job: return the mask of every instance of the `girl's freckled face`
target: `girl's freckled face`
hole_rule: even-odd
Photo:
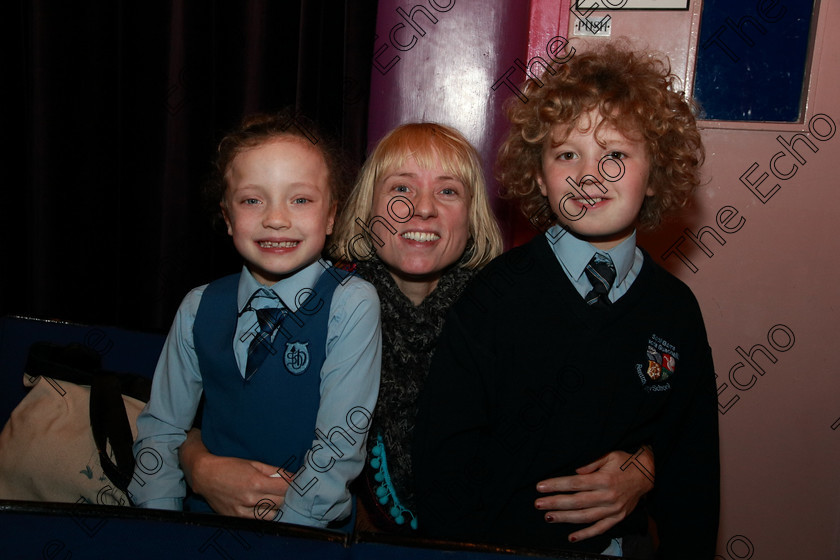
[[[336,207],[331,200],[328,181],[329,173],[323,157],[317,149],[296,138],[280,138],[241,152],[234,158],[226,175],[227,187],[222,208],[228,231],[236,248],[257,280],[266,285],[271,285],[317,260],[324,246],[326,236],[332,232]]]

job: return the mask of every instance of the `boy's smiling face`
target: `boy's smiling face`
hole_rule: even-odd
[[[332,232],[336,207],[331,201],[328,180],[328,169],[320,152],[301,139],[282,137],[240,152],[233,160],[226,174],[227,188],[221,205],[228,232],[233,238],[234,245],[257,280],[266,285],[270,285],[316,261],[324,247],[326,235]]]
[[[594,110],[581,116],[564,141],[557,143],[568,129],[565,125],[556,123],[544,141],[538,181],[541,193],[547,197],[552,210],[558,217],[559,222],[597,248],[605,250],[615,247],[631,235],[645,197],[654,194],[648,183],[650,160],[643,140],[627,138],[613,127],[606,125],[595,131],[602,118],[598,111]]]

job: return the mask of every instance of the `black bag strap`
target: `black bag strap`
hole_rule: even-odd
[[[79,344],[60,345],[49,342],[40,341],[33,343],[30,347],[24,371],[31,376],[44,376],[81,385],[90,385],[93,373],[101,369],[101,360],[99,354],[94,350],[86,346]]]
[[[91,387],[89,409],[91,428],[103,471],[117,487],[125,492],[132,477],[135,464],[132,449],[133,439],[122,395],[127,395],[144,402],[148,401],[151,388],[151,379],[135,374],[113,372],[101,369],[100,355],[90,348],[76,343],[64,346],[48,342],[36,342],[30,347],[25,372],[32,376],[40,375]],[[113,462],[107,452],[109,443],[114,458]]]
[[[121,394],[130,396],[143,402],[149,402],[151,387],[151,379],[138,374],[114,372],[101,369],[101,362],[99,354],[94,350],[86,346],[76,343],[65,345],[60,345],[50,342],[40,341],[32,344],[28,353],[25,371],[29,376],[44,376],[81,385],[92,385],[94,374],[103,373],[114,377],[118,380]]]
[[[109,372],[98,372],[92,378],[90,398],[90,419],[93,436],[103,471],[118,488],[126,492],[134,470],[135,462],[132,450],[133,439],[122,396],[119,379]],[[114,457],[113,462],[107,451],[109,443]]]

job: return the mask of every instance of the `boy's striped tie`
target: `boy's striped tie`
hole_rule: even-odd
[[[611,259],[608,255],[596,253],[589,262],[585,269],[585,273],[592,286],[592,290],[586,294],[585,299],[587,303],[595,308],[603,309],[608,307],[611,303],[608,297],[609,291],[616,277],[616,271]]]

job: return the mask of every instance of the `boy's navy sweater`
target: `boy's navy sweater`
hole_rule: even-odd
[[[719,458],[715,374],[699,306],[688,287],[654,263],[645,252],[642,270],[629,291],[605,311],[588,307],[569,281],[543,235],[499,257],[475,278],[448,315],[422,396],[415,435],[415,474],[420,526],[430,536],[524,546],[562,548],[599,552],[607,547],[610,537],[646,531],[646,510],[642,506],[606,535],[571,545],[566,538],[581,525],[547,523],[534,505],[538,480],[574,474],[574,470],[616,449],[633,453],[643,444],[652,445],[655,457],[655,488],[646,501],[657,524],[661,557],[710,558],[714,555],[719,509]]]

